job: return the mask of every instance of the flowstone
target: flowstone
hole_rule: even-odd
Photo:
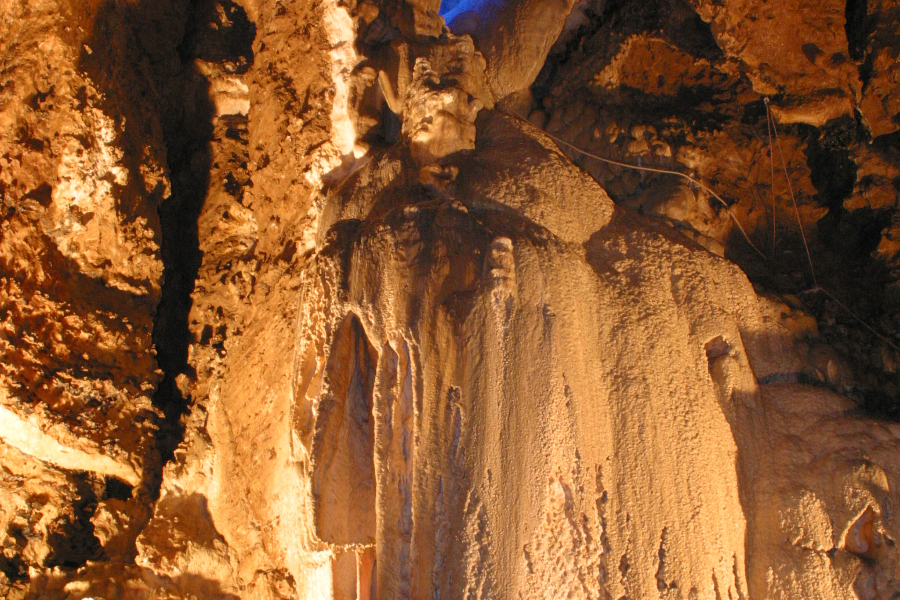
[[[694,597],[714,598],[714,590],[744,596],[745,526],[738,474],[740,463],[732,429],[753,410],[756,385],[741,343],[741,326],[751,313],[755,294],[736,268],[618,212],[601,188],[573,165],[536,130],[509,116],[482,112],[473,150],[444,153],[440,134],[423,143],[446,177],[439,188],[421,180],[421,140],[405,123],[406,142],[379,156],[325,200],[316,266],[306,285],[294,409],[295,458],[308,468],[315,538],[345,552],[374,547],[376,597],[544,597],[555,592],[583,597],[651,597],[661,584]],[[704,353],[704,343],[718,335],[730,341],[728,376],[737,393],[719,395]],[[434,87],[414,85],[407,103],[428,112]],[[450,119],[457,112],[440,105],[431,116],[409,111],[415,121]],[[463,97],[462,90],[444,91],[442,98]],[[434,78],[424,67],[415,76]],[[667,550],[661,564],[661,538]]]
[[[383,153],[324,199],[314,265],[305,282],[295,370],[293,420],[294,458],[309,482],[307,505],[313,537],[336,554],[332,575],[335,597],[403,598],[407,597],[552,598],[666,598],[779,597],[790,590],[827,590],[837,598],[874,583],[888,567],[860,567],[875,538],[864,516],[843,547],[839,536],[812,549],[816,559],[796,555],[795,541],[786,545],[772,522],[772,507],[779,505],[781,528],[805,528],[811,513],[794,505],[807,497],[790,484],[779,442],[758,432],[779,430],[785,403],[795,399],[815,413],[819,396],[798,385],[761,389],[756,375],[775,379],[794,351],[765,320],[754,288],[734,265],[636,215],[615,208],[606,193],[529,124],[497,111],[482,110],[472,126],[472,95],[432,64],[419,60],[407,95],[402,142]],[[850,473],[821,509],[845,512],[866,503],[846,501],[870,483]]]
[[[893,269],[899,155],[893,120],[894,1],[795,3],[776,20],[770,3],[462,0],[446,27],[435,0],[188,0],[87,3],[68,0],[0,2],[0,426],[0,596],[21,600],[193,598],[266,600],[785,599],[895,600],[899,594],[900,427],[861,410],[896,405],[895,272],[853,278],[869,264]],[[779,198],[765,125],[778,136],[795,199]],[[722,212],[687,183],[671,183],[671,170],[705,181],[732,206]],[[754,272],[746,258],[750,240],[771,258]],[[805,258],[817,269],[816,291],[804,294]],[[774,85],[788,96],[770,98],[774,123],[760,94]],[[600,156],[657,169],[652,173],[597,161]],[[809,249],[783,234],[804,228]],[[759,274],[781,262],[779,277]]]

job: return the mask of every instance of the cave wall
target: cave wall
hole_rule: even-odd
[[[873,410],[890,413],[896,397],[897,266],[896,239],[897,177],[896,123],[888,124],[866,108],[874,88],[871,64],[896,32],[895,11],[887,4],[772,7],[753,4],[672,2],[644,4],[608,3],[586,7],[576,33],[558,41],[526,102],[518,101],[516,111],[576,148],[564,150],[603,185],[617,202],[668,221],[700,244],[737,262],[761,291],[798,296],[817,321],[828,349],[812,347],[806,376],[822,380]],[[684,172],[711,186],[719,199],[685,180],[665,174],[635,171],[596,160],[581,151],[630,164]],[[829,376],[822,367],[830,360],[840,367]],[[768,124],[767,105],[774,123]]]
[[[444,22],[439,2],[303,0],[143,1],[11,0],[0,6],[0,284],[0,467],[0,590],[10,598],[368,598],[453,597],[891,598],[897,591],[898,382],[900,310],[896,54],[897,10],[888,0],[812,3],[667,1],[463,2]],[[685,172],[714,189],[728,207],[679,178],[601,163],[582,151],[632,164]],[[768,105],[781,143],[769,143]]]

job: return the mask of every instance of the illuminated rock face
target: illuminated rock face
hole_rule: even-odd
[[[815,7],[799,2],[768,27],[766,3],[460,1],[442,21],[437,0],[338,1],[222,0],[86,3],[62,0],[11,0],[0,7],[0,226],[0,595],[12,598],[544,599],[894,598],[899,592],[900,427],[888,420],[898,363],[891,297],[898,161],[889,57],[896,54],[890,2]],[[821,294],[802,294],[804,271],[762,276],[734,222],[777,263],[805,255],[779,211],[771,239],[766,185],[746,173],[767,172],[765,112],[759,93],[769,93],[820,284],[832,287],[843,267],[878,264],[877,276],[829,288],[878,327],[874,334]],[[727,212],[660,174],[596,165],[557,140],[636,163],[696,174],[735,202]],[[822,249],[837,230],[880,258]],[[869,294],[869,307],[840,295],[855,285]],[[883,411],[879,420],[839,392]]]
[[[322,308],[304,315],[303,331],[321,330],[317,353],[301,352],[295,424],[310,471],[315,535],[324,542],[352,550],[352,544],[375,545],[378,597],[546,597],[557,592],[582,597],[650,597],[663,584],[712,598],[714,586],[746,595],[746,582],[734,579],[745,568],[745,519],[739,498],[738,453],[729,424],[751,403],[756,386],[740,341],[739,305],[752,303],[752,289],[734,268],[708,255],[700,257],[640,222],[617,214],[605,194],[532,130],[507,117],[489,116],[472,155],[455,163],[459,173],[438,199],[417,183],[382,191],[351,182],[327,201],[339,204],[338,213],[359,215],[355,224],[335,217],[306,291]],[[718,335],[728,339],[737,396],[717,396],[703,346]],[[678,310],[678,298],[687,294],[704,307],[701,315]],[[543,209],[547,217],[529,217],[524,197]],[[355,176],[371,181],[390,158]],[[740,292],[717,296],[718,285]],[[512,159],[530,157],[525,168]]]
[[[456,178],[437,193],[417,182],[378,188],[384,172],[415,170],[415,163],[390,153],[371,163],[326,200],[332,219],[321,222],[323,240],[302,301],[293,425],[298,463],[307,466],[313,536],[360,566],[334,575],[337,588],[353,588],[361,570],[378,597],[564,597],[785,598],[811,595],[850,599],[863,587],[860,597],[888,597],[898,585],[892,561],[897,526],[891,509],[899,473],[890,455],[900,447],[897,428],[874,425],[873,433],[846,439],[832,432],[867,426],[837,417],[849,404],[826,391],[795,384],[758,385],[757,377],[777,381],[797,358],[765,315],[766,305],[736,267],[635,217],[618,212],[600,188],[565,160],[536,130],[509,117],[493,115],[483,119],[475,152],[451,161]],[[531,218],[523,197],[545,210]],[[792,430],[814,439],[789,442]],[[866,564],[869,549],[880,557]]]

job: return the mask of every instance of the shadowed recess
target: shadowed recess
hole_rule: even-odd
[[[334,544],[368,544],[373,542],[375,521],[374,422],[372,412],[377,352],[368,339],[358,318],[352,314],[345,318],[339,329],[327,368],[327,376],[331,389],[320,408],[321,418],[313,448],[314,468],[313,479],[314,493],[317,497],[316,518],[318,538]]]

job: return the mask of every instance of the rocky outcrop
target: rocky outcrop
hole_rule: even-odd
[[[862,108],[868,87],[860,84],[858,73],[867,73],[864,50],[850,52],[846,32],[859,32],[855,42],[867,47],[891,36],[870,34],[875,23],[890,23],[891,11],[870,5],[863,28],[838,6],[826,10],[802,6],[775,14],[762,4],[746,3],[740,7],[668,2],[654,7],[629,3],[589,8],[578,33],[559,41],[533,88],[533,101],[519,109],[534,123],[582,150],[633,165],[687,172],[716,190],[722,201],[672,175],[629,169],[600,161],[566,146],[565,151],[602,183],[617,202],[666,220],[715,253],[723,254],[740,265],[756,284],[772,292],[803,296],[806,311],[818,317],[821,335],[837,350],[849,371],[832,380],[811,355],[807,376],[825,381],[874,410],[889,410],[896,395],[897,276],[894,245],[897,193],[893,186],[896,164],[893,136],[874,126]],[[811,59],[804,55],[803,44],[818,46]],[[774,121],[768,126],[767,105]],[[828,61],[839,54],[848,60]]]
[[[487,3],[468,1],[461,1],[445,15],[449,27],[456,35],[469,35],[476,41],[487,62],[487,75],[494,96],[499,100],[526,89],[532,84],[539,73],[551,48],[558,38],[573,7],[572,0],[537,1],[527,0],[520,2]]]
[[[891,2],[793,3],[774,11],[765,2],[565,2],[218,0],[84,3],[65,0],[13,0],[0,7],[0,320],[0,589],[9,598],[800,598],[892,598],[900,589],[896,566],[898,463],[898,268],[895,16]]]
[[[89,39],[93,16],[87,8],[44,2],[6,2],[1,10],[3,80],[0,102],[0,194],[4,206],[0,247],[3,328],[0,385],[0,438],[3,444],[2,585],[16,587],[29,577],[29,567],[74,566],[99,557],[105,543],[112,557],[129,552],[120,548],[122,537],[133,539],[148,516],[150,498],[147,483],[159,469],[156,435],[160,414],[150,401],[160,377],[151,349],[152,318],[161,294],[160,224],[156,209],[171,189],[158,119],[138,97],[114,98],[105,92],[107,79],[89,76],[93,40]],[[126,65],[113,61],[105,65],[111,76]]]

